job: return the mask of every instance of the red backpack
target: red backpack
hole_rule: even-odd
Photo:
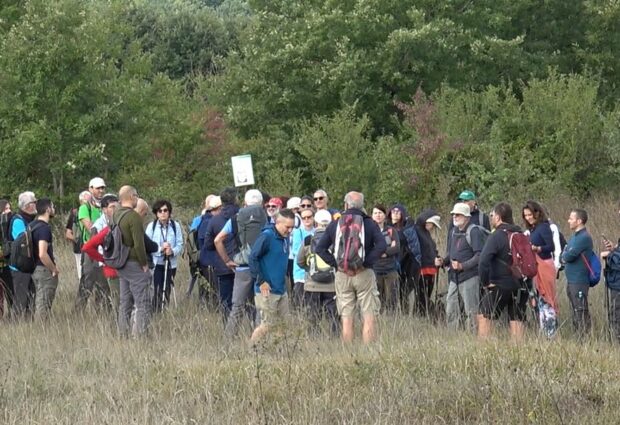
[[[520,280],[528,278],[534,278],[537,274],[537,265],[536,256],[532,249],[532,247],[529,236],[526,235],[520,232],[512,232],[504,230],[508,237],[510,252],[512,258],[511,271],[514,277]]]

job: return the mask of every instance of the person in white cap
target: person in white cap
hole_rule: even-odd
[[[458,327],[461,315],[461,310],[459,302],[459,294],[462,299],[466,315],[466,327],[475,334],[477,326],[476,318],[479,310],[480,296],[480,281],[478,271],[479,258],[484,245],[484,234],[480,227],[471,223],[471,216],[469,204],[463,203],[456,203],[452,211],[453,229],[448,236],[449,243],[448,252],[444,261],[444,265],[449,267],[449,284],[446,302],[447,325],[453,329]]]
[[[90,296],[94,291],[96,305],[111,310],[110,295],[109,287],[104,275],[102,268],[97,261],[92,260],[88,255],[82,255],[82,274],[79,285],[75,305],[76,311],[80,312],[84,310]],[[102,216],[100,202],[105,193],[106,185],[103,179],[99,177],[95,177],[90,180],[88,189],[91,194],[90,202],[81,205],[78,211],[78,218],[82,235],[82,242],[85,243],[90,239],[92,233],[96,233],[96,229],[93,228],[94,223]]]
[[[73,250],[76,262],[78,282],[81,278],[82,274],[82,256],[81,247],[83,244],[83,240],[80,225],[77,218],[78,214],[78,208],[71,209],[65,229],[65,239],[71,242],[73,246]],[[79,206],[89,203],[92,196],[88,189],[80,193],[78,197],[79,202]]]
[[[229,219],[215,238],[214,243],[218,254],[222,260],[234,273],[234,279],[231,310],[227,319],[225,329],[225,337],[230,338],[235,337],[245,314],[253,323],[255,314],[253,283],[248,262],[250,252],[262,230],[267,225],[268,217],[263,207],[263,195],[258,189],[250,189],[244,195],[244,207],[240,209],[236,216]],[[239,252],[231,259],[226,248],[227,241],[239,239]]]

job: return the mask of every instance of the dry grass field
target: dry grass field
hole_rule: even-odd
[[[530,326],[524,345],[510,344],[505,328],[498,327],[495,338],[483,343],[462,332],[452,332],[420,318],[382,316],[379,341],[371,346],[344,346],[326,334],[309,337],[303,321],[295,317],[285,333],[270,338],[256,350],[247,343],[248,332],[232,344],[223,340],[221,316],[198,308],[196,301],[182,301],[188,274],[184,264],[177,279],[179,305],[154,318],[150,337],[136,341],[118,338],[112,316],[99,315],[90,309],[83,315],[76,315],[72,309],[77,287],[74,264],[68,247],[58,241],[56,249],[63,274],[50,323],[2,323],[0,330],[0,423],[5,424],[381,424],[549,423],[556,424],[620,423],[620,349],[606,338],[603,284],[590,292],[594,326],[592,336],[580,342],[572,334],[564,286],[560,281],[561,323],[560,337],[553,341],[544,340]],[[592,235],[619,235],[616,204],[602,201],[590,208]],[[551,208],[558,223],[568,211]],[[560,223],[568,234],[563,218]]]

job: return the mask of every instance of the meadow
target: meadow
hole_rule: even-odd
[[[592,335],[580,341],[572,332],[563,279],[559,282],[561,328],[559,336],[551,342],[539,336],[533,326],[528,326],[525,342],[517,346],[510,342],[505,327],[499,325],[492,340],[481,342],[465,332],[451,332],[443,326],[418,317],[381,316],[378,342],[370,346],[345,346],[325,333],[309,337],[306,324],[296,315],[285,332],[271,337],[255,349],[248,343],[249,325],[235,342],[223,339],[221,315],[198,307],[195,292],[192,300],[183,300],[189,271],[183,263],[176,281],[178,305],[154,318],[149,338],[136,340],[117,337],[113,315],[98,313],[90,307],[84,315],[74,313],[73,304],[77,290],[75,267],[68,245],[58,240],[55,246],[62,275],[52,318],[48,323],[4,321],[0,327],[0,423],[7,424],[328,424],[396,424],[535,423],[580,424],[617,423],[620,413],[617,400],[620,395],[620,350],[608,337],[605,320],[603,284],[592,290],[590,302],[594,325]],[[601,201],[592,207],[591,234],[617,235],[617,208],[612,201]],[[568,229],[561,218],[567,211],[551,208],[568,237]],[[443,273],[439,292],[445,292],[445,277]]]

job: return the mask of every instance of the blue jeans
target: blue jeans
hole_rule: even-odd
[[[232,308],[232,302],[234,283],[234,279],[235,275],[231,274],[222,275],[218,276],[218,291],[220,308],[223,314],[225,321],[229,315]]]

